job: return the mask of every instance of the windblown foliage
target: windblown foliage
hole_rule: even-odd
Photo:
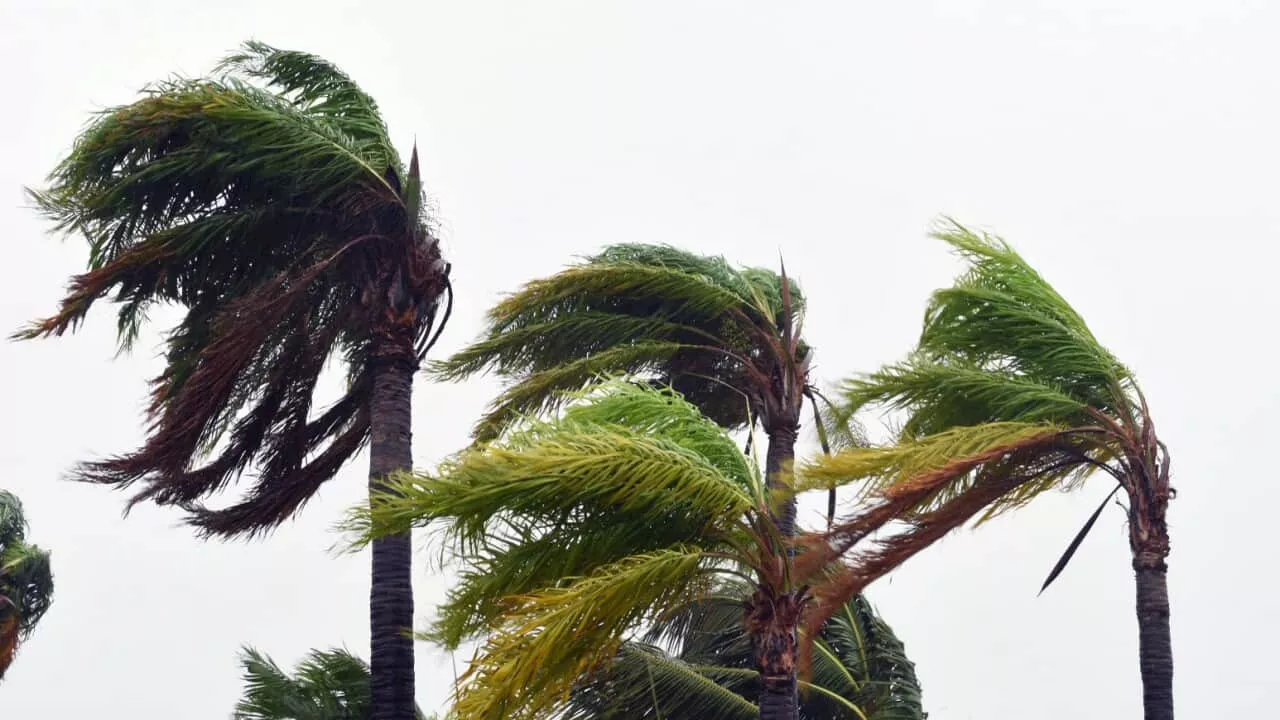
[[[228,535],[263,532],[291,516],[369,439],[370,362],[386,327],[407,321],[422,355],[446,281],[437,243],[430,233],[415,154],[406,171],[373,100],[335,66],[315,56],[251,42],[223,62],[211,78],[169,80],[151,86],[132,104],[106,110],[93,120],[32,200],[60,231],[82,235],[90,248],[88,271],[73,278],[58,313],[27,328],[18,337],[45,337],[74,331],[99,299],[116,302],[120,349],[129,350],[153,307],[177,304],[186,314],[168,334],[165,370],[152,381],[147,440],[137,451],[80,465],[75,478],[119,487],[142,486],[132,499],[188,508],[190,521],[206,534]],[[326,410],[313,409],[313,393],[322,370],[334,356],[348,364],[347,392]],[[251,465],[257,476],[245,498],[225,509],[209,510],[199,503],[231,484]]]
[[[242,650],[240,661],[243,669],[244,693],[232,716],[234,720],[367,720],[371,711],[370,675],[369,666],[361,659],[344,650],[312,651],[298,664],[291,676],[269,658],[255,649],[246,647]],[[420,720],[428,720],[419,709],[415,716]]]
[[[649,651],[626,642],[651,625],[690,627],[676,617],[711,596],[727,577],[747,581],[756,592],[803,603],[807,592],[796,588],[825,583],[829,568],[822,565],[801,575],[790,570],[791,558],[770,514],[757,468],[743,456],[731,437],[676,392],[618,378],[564,398],[565,410],[553,420],[527,419],[494,441],[464,450],[430,475],[404,476],[348,524],[362,542],[425,524],[434,530],[445,560],[457,571],[458,581],[425,637],[453,648],[470,639],[483,639],[481,648],[465,676],[454,708],[462,720],[550,717],[565,711],[573,689],[625,658],[630,663]],[[861,703],[911,706],[908,698],[889,702],[865,688],[868,694],[852,696],[841,689],[827,699],[842,707]],[[708,706],[727,711],[744,708],[740,695],[709,690]],[[735,622],[739,636],[747,632],[741,597]],[[720,674],[713,678],[727,683],[734,678]]]
[[[793,281],[765,269],[737,269],[719,257],[705,257],[662,245],[621,244],[612,246],[553,276],[531,282],[489,310],[485,332],[476,343],[432,367],[436,377],[455,381],[492,369],[508,384],[475,429],[478,440],[492,439],[523,416],[556,408],[566,392],[583,388],[601,374],[624,374],[652,379],[656,387],[673,387],[707,416],[726,428],[740,427],[771,411],[769,399],[783,377],[799,376],[795,398],[805,385],[802,363],[809,352],[800,340],[798,325],[804,309],[803,297]]]
[[[759,691],[759,676],[742,622],[742,607],[751,590],[741,583],[727,583],[713,593],[660,619],[639,638],[624,643],[609,668],[587,678],[576,688],[562,720],[603,720],[614,718],[681,720],[759,718],[759,712],[753,701]],[[811,677],[801,682],[801,720],[923,720],[920,690],[913,663],[906,657],[902,643],[861,595],[850,601],[824,625],[816,643]]]
[[[352,521],[364,540],[429,522],[436,530],[446,557],[459,565],[460,577],[427,636],[453,647],[470,638],[484,637],[484,646],[465,677],[456,706],[460,718],[541,718],[561,707],[576,679],[610,662],[626,637],[668,610],[686,604],[709,591],[713,578],[725,572],[745,573],[742,549],[761,533],[761,480],[725,431],[703,418],[695,407],[675,393],[617,379],[568,398],[569,408],[553,421],[529,420],[493,443],[470,448],[449,461],[431,476],[406,476]]]
[[[12,663],[18,646],[27,639],[51,605],[54,586],[49,553],[26,541],[27,525],[19,499],[10,492],[0,490],[0,680]]]
[[[880,574],[878,569],[895,566],[979,512],[982,520],[1020,506],[1050,488],[1071,488],[1100,468],[1143,503],[1167,494],[1168,457],[1154,434],[1145,403],[1130,371],[1099,343],[1072,307],[1005,242],[951,223],[936,233],[965,259],[970,269],[950,288],[937,291],[930,301],[918,347],[903,361],[846,382],[841,391],[845,413],[873,407],[907,412],[900,436],[888,447],[851,448],[804,464],[800,488],[864,482],[880,504],[833,527],[817,558],[847,555],[840,580],[824,588],[824,612],[815,613],[809,624],[818,623]],[[907,521],[904,532],[875,540],[870,549],[849,554],[852,548],[894,518]]]

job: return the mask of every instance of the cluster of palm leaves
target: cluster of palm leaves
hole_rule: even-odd
[[[73,331],[99,299],[117,302],[120,345],[129,349],[156,305],[176,305],[185,313],[166,337],[166,368],[153,382],[145,444],[131,453],[82,464],[79,479],[136,490],[132,501],[179,507],[199,533],[212,536],[257,535],[292,517],[358,450],[370,445],[370,503],[348,522],[357,546],[372,545],[371,663],[343,655],[313,655],[292,680],[262,655],[245,656],[249,692],[239,717],[414,719],[409,533],[428,524],[459,579],[423,637],[452,649],[474,640],[481,648],[458,684],[452,712],[460,719],[640,717],[923,719],[919,685],[901,644],[860,593],[956,527],[1020,507],[1042,493],[1103,475],[1127,495],[1147,718],[1173,718],[1166,576],[1169,459],[1133,375],[1101,345],[1066,301],[1002,240],[948,222],[936,233],[966,261],[966,274],[931,298],[918,345],[901,362],[847,380],[829,401],[809,377],[813,351],[804,338],[805,295],[789,275],[661,245],[616,244],[515,292],[494,305],[476,342],[429,368],[434,379],[456,381],[493,371],[505,386],[474,427],[474,442],[428,474],[410,474],[411,379],[449,316],[449,273],[432,232],[416,156],[402,164],[374,101],[334,65],[314,56],[249,42],[207,78],[162,82],[134,103],[101,113],[33,199],[59,229],[84,235],[90,250],[88,270],[73,278],[58,313],[19,333],[31,339]],[[346,393],[326,409],[312,407],[317,378],[335,356],[349,369]],[[872,409],[899,413],[902,428],[883,445],[868,444],[857,419]],[[795,496],[808,491],[828,493],[827,527],[798,527]],[[806,400],[824,453],[795,461]],[[208,502],[252,467],[256,478],[244,499],[219,509]],[[856,488],[858,501],[837,517],[836,492]]]
[[[52,602],[53,582],[49,553],[26,541],[26,534],[28,529],[21,502],[11,493],[0,489],[0,680],[12,663],[19,644],[27,639]]]

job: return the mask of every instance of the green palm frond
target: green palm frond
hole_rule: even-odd
[[[761,716],[755,702],[731,688],[759,681],[756,671],[740,668],[708,668],[694,665],[667,654],[661,648],[632,640],[622,646],[608,668],[594,676],[591,682],[575,689],[570,706],[560,715],[561,720],[610,720],[614,718],[668,720],[707,718],[722,720],[755,720]]]
[[[57,230],[85,237],[90,253],[87,271],[72,278],[57,314],[26,327],[17,337],[47,337],[75,330],[95,303],[105,299],[117,303],[120,349],[128,351],[155,306],[179,305],[186,314],[167,335],[164,371],[153,381],[146,443],[136,451],[82,464],[74,477],[121,488],[142,484],[133,499],[191,509],[189,520],[207,534],[230,535],[265,531],[291,516],[367,441],[371,374],[366,371],[376,326],[396,303],[415,309],[412,330],[419,348],[425,347],[445,280],[437,243],[430,233],[415,161],[405,171],[372,99],[332,64],[316,56],[251,42],[221,63],[213,77],[169,80],[147,87],[140,100],[99,113],[31,199]],[[311,401],[322,369],[335,355],[349,364],[349,392],[329,408],[315,414]],[[258,478],[241,503],[211,511],[200,504],[254,467]]]
[[[1131,414],[1136,391],[1130,372],[1099,344],[1080,317],[1050,285],[1001,239],[977,234],[957,224],[948,222],[934,235],[954,247],[970,266],[953,287],[933,293],[918,346],[906,360],[848,381],[842,387],[843,411],[852,412],[873,406],[907,413],[900,435],[890,447],[847,451],[807,465],[809,483],[841,483],[870,480],[869,489],[878,490],[1007,444],[1014,445],[1046,428],[1056,428],[1063,440],[1054,450],[1054,467],[1030,469],[1038,459],[996,457],[952,478],[953,484],[914,509],[936,509],[970,488],[976,469],[1026,475],[1027,480],[998,501],[985,518],[1019,506],[1046,489],[1071,485],[1123,453],[1099,423],[1099,413]]]
[[[232,716],[234,720],[367,720],[371,709],[370,672],[367,663],[345,650],[311,651],[296,667],[292,675],[281,668],[269,657],[253,648],[246,647],[241,650],[240,660],[243,670],[244,690]],[[416,710],[416,718],[426,720],[421,710]]]
[[[998,369],[1032,378],[1043,384],[1056,387],[1079,402],[1110,411],[1130,401],[1125,392],[1132,379],[1131,372],[1098,342],[1077,312],[1002,239],[975,233],[952,221],[933,234],[952,246],[969,265],[969,270],[953,287],[937,291],[930,302],[920,340],[920,352],[935,358],[944,357],[992,370]]]
[[[362,150],[361,156],[367,158],[374,167],[394,167],[403,178],[403,170],[376,102],[342,71],[327,60],[308,53],[277,49],[257,41],[245,42],[240,52],[229,55],[217,68],[218,72],[243,76],[263,81],[268,89],[279,93],[310,115],[324,117],[340,124],[344,133]]]
[[[0,490],[0,680],[12,662],[19,645],[29,638],[35,627],[51,606],[54,588],[50,553],[26,541],[27,525],[20,500],[11,492]]]
[[[919,438],[952,428],[990,422],[1052,422],[1078,424],[1087,423],[1086,405],[1058,388],[1034,377],[952,361],[932,361],[916,356],[903,363],[889,365],[874,373],[844,383],[840,389],[847,406],[842,411],[848,413],[869,405],[878,405],[891,409],[907,409],[910,414],[901,431],[905,439]]]
[[[610,247],[550,277],[533,281],[489,310],[485,332],[474,344],[431,368],[437,377],[455,381],[491,369],[508,381],[506,390],[475,429],[478,440],[490,440],[526,413],[554,411],[558,392],[584,387],[595,374],[623,372],[676,388],[707,416],[726,427],[740,427],[748,423],[748,389],[769,392],[771,374],[783,365],[782,329],[797,323],[805,305],[797,285],[790,283],[790,306],[784,298],[782,277],[764,269],[737,269],[719,257],[702,256],[662,245],[623,244]]]
[[[623,644],[610,667],[583,680],[575,689],[564,720],[605,720],[611,718],[663,718],[667,720],[694,720],[706,717],[760,717],[754,703],[760,687],[749,640],[742,626],[742,604],[750,592],[746,585],[729,584],[655,621],[644,639],[675,649],[671,655],[660,646],[636,640]],[[906,656],[901,642],[861,595],[850,601],[826,623],[816,641],[811,674],[801,682],[801,720],[922,720],[925,716],[913,664]]]

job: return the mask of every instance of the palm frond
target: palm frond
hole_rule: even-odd
[[[934,362],[917,355],[902,363],[887,366],[874,373],[848,381],[842,385],[841,392],[846,414],[870,405],[909,411],[909,416],[902,429],[904,438],[917,438],[956,427],[992,422],[1054,422],[1064,424],[1087,424],[1086,405],[1058,388],[1031,377],[953,361]]]
[[[446,462],[431,476],[402,476],[391,483],[391,491],[353,515],[349,527],[366,540],[436,520],[449,519],[451,532],[464,543],[475,547],[487,536],[490,521],[501,516],[552,521],[575,509],[591,508],[628,513],[652,522],[669,521],[673,515],[704,518],[701,522],[734,523],[753,505],[749,470],[728,435],[697,417],[695,409],[671,392],[616,381],[577,397],[583,403],[556,420],[545,422],[529,419],[525,427],[496,442],[471,448]],[[640,427],[621,424],[633,417],[641,423]]]
[[[402,532],[415,525],[434,524],[447,541],[441,546],[447,558],[460,564],[459,581],[438,613],[430,638],[451,647],[490,628],[506,610],[509,598],[551,587],[567,577],[582,576],[639,552],[649,552],[687,542],[712,548],[740,530],[741,519],[755,504],[756,473],[724,430],[700,416],[696,408],[673,392],[615,379],[565,398],[568,408],[552,421],[529,420],[494,443],[472,447],[446,462],[431,476],[402,476],[392,481],[389,492],[353,513],[347,525],[360,545],[385,534]]]
[[[714,421],[727,427],[740,427],[748,421],[748,389],[755,386],[758,394],[771,392],[771,377],[780,360],[783,318],[788,312],[798,317],[804,306],[798,287],[790,283],[790,302],[785,301],[781,276],[762,269],[736,269],[720,257],[700,256],[663,245],[615,244],[551,277],[532,281],[489,310],[486,329],[474,344],[431,369],[438,378],[457,380],[491,369],[507,380],[507,388],[475,431],[480,442],[493,438],[523,414],[555,410],[554,396],[562,390],[579,388],[599,372],[623,372],[677,389]]]
[[[722,582],[715,591],[658,618],[641,639],[624,642],[609,668],[584,678],[574,690],[564,720],[605,720],[609,718],[659,718],[666,720],[695,720],[706,717],[758,717],[754,701],[759,691],[759,679],[750,642],[742,623],[744,599],[752,592],[748,585]],[[801,681],[800,720],[923,720],[919,682],[898,638],[861,595],[851,600],[824,625],[814,647],[814,658],[808,677]]]
[[[343,649],[313,650],[297,665],[292,675],[281,668],[268,656],[251,647],[246,647],[241,650],[240,660],[243,670],[244,690],[232,716],[234,720],[367,720],[371,711],[370,672],[367,662]],[[421,710],[416,708],[415,716],[420,720],[425,718]]]
[[[362,151],[361,156],[368,157],[372,167],[393,168],[403,177],[403,170],[376,102],[345,73],[329,61],[309,53],[278,49],[257,41],[248,41],[239,51],[228,56],[218,67],[217,72],[264,81],[267,89],[283,95],[307,114],[324,118],[340,126]]]
[[[454,709],[461,720],[497,720],[540,717],[564,702],[576,679],[605,666],[614,656],[628,633],[650,616],[705,591],[707,556],[699,549],[678,546],[661,551],[632,556],[561,588],[553,588],[514,598],[500,628],[491,635],[466,674]]]
[[[1129,401],[1123,388],[1133,380],[1129,370],[1099,343],[1077,312],[1002,239],[975,233],[951,221],[933,234],[948,243],[968,262],[970,269],[953,287],[936,292],[929,305],[919,348],[930,356],[960,359],[978,366],[1020,374],[1057,387],[1076,400],[1102,409],[1115,409]]]
[[[520,382],[508,386],[488,407],[486,413],[476,424],[473,434],[478,442],[486,442],[497,437],[514,423],[531,414],[543,414],[557,410],[569,392],[584,389],[603,375],[624,373],[633,375],[656,370],[682,348],[681,344],[670,342],[645,341],[611,348],[527,375]]]
[[[797,489],[801,491],[862,483],[866,494],[879,492],[896,485],[907,483],[943,469],[958,461],[1019,446],[1029,440],[1038,440],[1060,434],[1067,429],[1043,422],[1002,422],[956,427],[915,440],[904,439],[893,445],[855,448],[813,459],[802,464],[798,471]],[[965,490],[973,479],[971,472],[950,474],[950,483],[935,486],[928,495],[918,498],[911,509],[933,507],[946,502]]]
[[[117,329],[122,352],[132,346],[152,307],[176,303],[186,314],[168,335],[164,372],[152,382],[147,443],[133,452],[82,464],[75,477],[122,488],[141,483],[133,502],[146,500],[189,509],[188,519],[207,535],[263,533],[289,517],[367,441],[368,364],[376,325],[393,302],[417,310],[412,330],[419,348],[425,345],[443,285],[438,247],[427,229],[416,162],[405,172],[372,99],[332,64],[312,55],[249,42],[220,65],[214,78],[168,80],[148,87],[140,100],[99,113],[48,179],[50,187],[29,194],[57,231],[84,235],[90,250],[88,270],[72,279],[58,312],[16,334],[26,339],[73,332],[96,302],[107,298],[118,305]],[[311,402],[319,373],[333,356],[347,361],[351,382],[346,396],[313,418]],[[201,504],[252,467],[260,472],[246,500],[228,508],[211,509]]]
[[[887,574],[954,529],[985,511],[982,520],[1022,504],[1050,485],[1080,470],[1082,463],[1077,450],[1063,443],[1063,432],[1051,427],[1037,434],[1029,434],[978,453],[954,459],[944,465],[892,484],[880,491],[881,501],[823,533],[802,539],[809,551],[799,555],[797,574],[809,578],[831,572],[830,561],[840,559],[836,576],[816,585],[817,608],[805,622],[810,631],[816,630],[845,602],[863,590],[871,582]],[[905,530],[877,537],[867,549],[854,549],[864,540],[896,519],[905,522]],[[927,502],[959,479],[972,476],[963,489],[941,502]]]
[[[54,583],[49,552],[27,542],[25,538],[27,527],[20,500],[12,493],[0,489],[0,680],[11,664],[20,644],[27,639],[52,604]]]
[[[729,668],[705,668],[672,657],[657,647],[634,641],[624,644],[606,670],[596,673],[587,684],[575,689],[568,709],[560,716],[562,720],[603,720],[610,718],[669,720],[712,718],[719,720],[751,720],[759,718],[759,710],[753,702],[727,686]],[[747,681],[759,681],[756,671],[741,669]]]

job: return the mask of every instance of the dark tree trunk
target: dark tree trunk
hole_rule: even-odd
[[[798,628],[804,600],[792,592],[775,598],[761,591],[756,594],[749,609],[747,627],[753,638],[758,669],[761,673],[761,688],[759,700],[761,720],[797,720],[798,714],[797,672]],[[771,505],[779,533],[785,540],[795,536],[796,503],[791,477],[798,428],[789,424],[783,427],[770,429],[766,459],[766,481]],[[786,556],[793,557],[794,550],[788,546]]]
[[[763,680],[759,703],[761,720],[798,720],[798,697],[796,677],[793,671],[788,681],[774,683],[767,680]]]
[[[372,544],[372,570],[370,599],[372,720],[415,720],[414,646],[410,633],[413,622],[414,606],[411,582],[411,541],[409,533],[376,539]],[[417,364],[411,335],[384,343],[375,353],[375,372],[371,414],[371,463],[369,490],[371,495],[383,488],[383,480],[396,471],[411,469],[411,400],[412,380]]]
[[[759,704],[761,720],[796,720],[798,716],[797,666],[798,654],[798,625],[807,598],[798,593],[786,593],[779,596],[759,587],[748,604],[744,623],[752,639],[755,658],[761,677]]]
[[[1139,647],[1145,720],[1174,720],[1172,683],[1173,671],[1170,625],[1170,606],[1167,584],[1167,566],[1159,553],[1139,553],[1134,559],[1136,582],[1136,605],[1139,628]]]
[[[799,429],[789,427],[780,429],[774,429],[769,432],[768,445],[766,457],[766,482],[779,532],[785,539],[795,536],[796,501],[790,479],[790,475],[794,458],[794,449]]]

